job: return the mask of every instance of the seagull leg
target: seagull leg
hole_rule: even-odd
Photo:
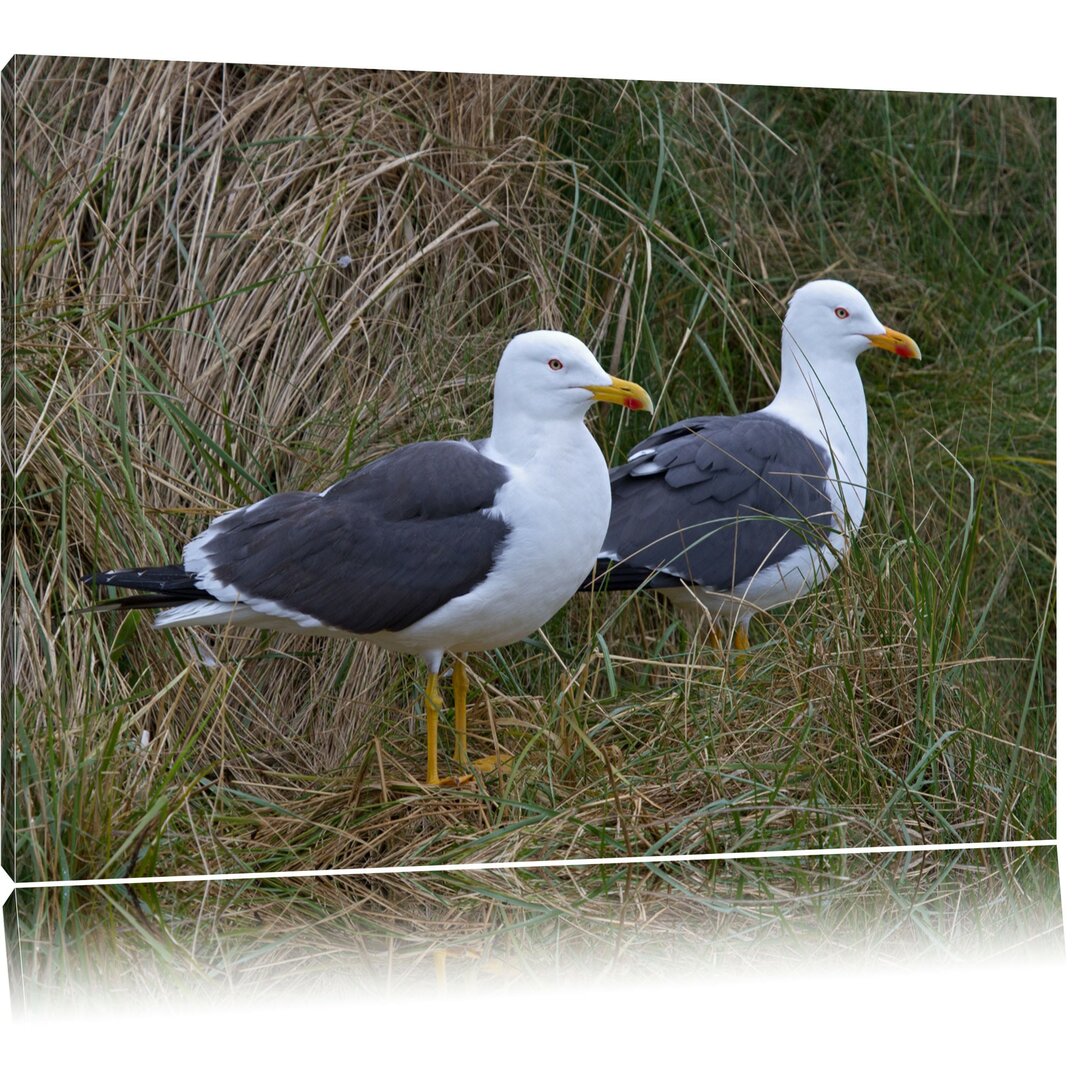
[[[438,673],[429,670],[425,691],[425,713],[427,729],[427,783],[434,786],[447,787],[460,787],[473,781],[472,775],[463,775],[440,778],[437,765],[438,747],[438,724],[439,712],[444,703],[438,687]],[[454,675],[455,705],[455,719],[458,738],[463,738],[464,718],[464,689],[466,684],[463,668],[459,680],[457,666],[455,664]],[[459,685],[462,692],[460,710],[458,704],[458,693]],[[459,745],[464,758],[464,745],[463,740]]]
[[[750,647],[748,632],[749,619],[741,620],[736,624],[734,636],[735,662],[735,673],[737,678],[745,678],[748,662],[746,652]]]
[[[444,703],[438,688],[438,675],[434,672],[429,672],[425,690],[425,711],[427,727],[427,784],[444,787],[459,787],[473,782],[473,775],[463,775],[440,778],[437,764],[438,744],[438,714]],[[464,664],[459,658],[454,664],[452,681],[455,711],[455,761],[463,767],[468,767],[466,743],[466,697],[468,681]],[[498,753],[477,760],[472,766],[479,772],[486,773],[500,769],[513,759],[511,755]]]
[[[438,774],[437,755],[438,714],[443,702],[438,687],[438,677],[436,671],[429,672],[425,692],[425,711],[427,731],[427,784],[440,785],[440,779]]]
[[[748,632],[749,619],[741,619],[735,624],[732,645],[733,658],[735,665],[735,674],[737,678],[743,678],[746,673],[748,661],[746,654],[750,647]],[[714,623],[709,629],[709,638],[712,645],[718,652],[724,652],[727,643]]]
[[[461,659],[455,659],[452,680],[454,699],[455,725],[455,760],[463,767],[468,767],[466,717],[466,701],[468,682],[465,666]]]

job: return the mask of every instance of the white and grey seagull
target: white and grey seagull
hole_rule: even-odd
[[[907,358],[920,359],[920,349],[910,337],[882,325],[859,290],[840,281],[818,280],[795,291],[782,326],[780,386],[772,402],[758,411],[734,416],[704,416],[683,420],[655,432],[632,449],[625,464],[610,470],[613,512],[594,577],[584,588],[661,590],[687,615],[708,617],[715,641],[718,617],[733,622],[735,649],[749,647],[748,627],[753,614],[796,599],[822,583],[838,564],[864,519],[867,475],[867,409],[856,357],[873,346]]]
[[[535,331],[516,336],[505,349],[495,376],[492,432],[486,440],[414,442],[390,453],[320,492],[283,492],[221,515],[184,547],[182,564],[98,572],[83,579],[89,584],[139,590],[141,594],[112,600],[96,609],[163,608],[153,621],[156,628],[236,624],[314,635],[351,635],[422,659],[426,665],[427,783],[443,784],[437,766],[438,676],[445,653],[454,653],[455,760],[466,767],[464,653],[507,645],[535,631],[566,603],[594,563],[609,521],[610,493],[606,460],[583,420],[596,400],[652,411],[650,396],[637,384],[608,375],[583,343],[565,332]]]

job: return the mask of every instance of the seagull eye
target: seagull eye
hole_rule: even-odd
[[[557,358],[552,358],[548,360],[548,366],[551,370],[556,371],[563,369],[564,365],[562,361]]]
[[[841,319],[845,319],[849,317],[849,313],[847,309],[843,307],[838,307],[833,311],[837,318]]]

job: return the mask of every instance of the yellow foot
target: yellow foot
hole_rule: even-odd
[[[477,759],[472,763],[472,767],[477,771],[485,774],[493,772],[506,773],[514,759],[514,755],[506,753],[498,753]]]
[[[441,787],[445,788],[450,787],[462,787],[475,782],[475,776],[471,775],[464,775],[443,777],[428,781],[431,786]]]
[[[480,758],[471,763],[471,768],[476,772],[465,775],[429,778],[427,782],[430,786],[439,787],[462,787],[475,782],[476,773],[485,774],[497,773],[504,774],[508,771],[510,763],[514,760],[514,755],[503,753],[499,753]]]

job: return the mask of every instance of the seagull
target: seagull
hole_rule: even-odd
[[[860,291],[841,281],[819,280],[803,286],[793,294],[782,327],[780,386],[772,402],[760,410],[736,416],[702,416],[683,420],[655,432],[632,449],[625,464],[610,470],[613,513],[593,576],[583,589],[631,590],[645,586],[667,595],[686,616],[707,616],[714,642],[719,645],[718,620],[725,619],[734,625],[734,647],[740,652],[748,648],[751,616],[796,599],[821,584],[839,563],[863,521],[866,497],[867,457],[867,410],[856,358],[871,346],[914,360],[922,356],[912,338],[883,326]]]
[[[184,546],[181,564],[95,572],[82,579],[89,585],[138,590],[137,595],[114,599],[87,610],[158,608],[154,628],[242,625],[310,635],[350,636],[421,658],[426,666],[427,784],[452,784],[468,778],[440,779],[437,760],[438,678],[445,653],[454,653],[455,761],[467,768],[465,713],[467,681],[462,655],[511,643],[535,631],[562,607],[594,564],[608,526],[610,503],[607,462],[583,420],[596,401],[652,411],[650,396],[638,384],[609,376],[583,342],[564,332],[541,330],[518,335],[506,346],[495,376],[491,435],[478,441],[426,441],[403,446],[319,492],[282,492],[222,514]]]

